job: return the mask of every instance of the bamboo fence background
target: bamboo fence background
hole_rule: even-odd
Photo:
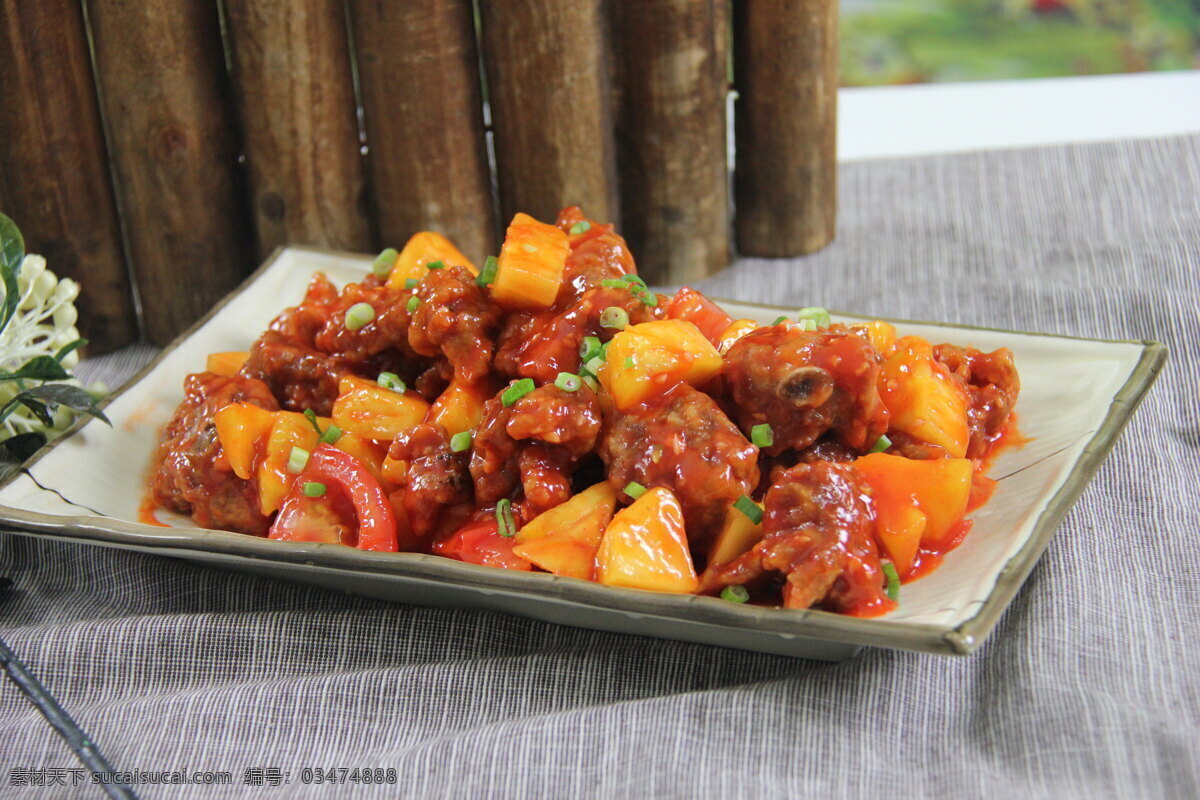
[[[401,244],[417,229],[439,229],[477,260],[496,251],[506,221],[518,210],[551,221],[561,205],[580,204],[589,216],[620,224],[648,281],[665,284],[696,280],[728,264],[734,231],[739,252],[768,256],[796,255],[822,248],[835,233],[836,0],[732,0],[672,0],[0,0],[0,208],[21,226],[31,251],[47,255],[51,269],[82,282],[80,328],[100,353],[141,338],[164,345],[237,284],[276,246],[295,242],[366,252]],[[727,109],[733,91],[736,166],[730,178]]]

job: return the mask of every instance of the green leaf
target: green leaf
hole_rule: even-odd
[[[10,218],[0,213],[0,279],[3,283],[5,291],[4,303],[0,310],[0,334],[5,329],[15,313],[19,300],[19,288],[17,280],[25,253],[25,244],[19,229]]]
[[[0,373],[0,381],[7,380],[27,379],[49,381],[64,380],[70,378],[69,374],[62,366],[55,356],[41,355],[30,360],[16,371],[11,373]]]
[[[89,344],[89,340],[83,338],[79,338],[65,345],[56,352],[53,358],[57,361],[61,362],[64,358],[72,352],[80,348],[85,347]]]
[[[0,421],[6,419],[18,405],[23,405],[31,410],[47,425],[53,425],[53,419],[48,420],[41,412],[48,413],[46,406],[64,405],[80,413],[85,413],[95,417],[110,425],[110,421],[98,407],[94,398],[82,388],[65,384],[46,384],[23,391],[11,399],[0,411]],[[37,406],[43,406],[40,412]]]
[[[29,458],[47,442],[47,437],[42,432],[28,432],[13,436],[1,442],[0,446],[15,457],[23,461]]]

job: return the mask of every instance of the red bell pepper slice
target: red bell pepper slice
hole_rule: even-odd
[[[707,339],[715,345],[719,343],[722,334],[734,320],[715,303],[698,291],[685,286],[678,290],[665,307],[667,317],[687,321],[695,325]]]
[[[313,450],[303,471],[297,476],[269,532],[269,538],[278,540],[332,542],[346,544],[364,550],[396,552],[398,548],[396,518],[386,493],[364,464],[357,459],[327,444],[320,444]],[[308,497],[303,490],[307,483],[321,483],[327,488],[321,497]]]
[[[514,538],[500,537],[494,511],[488,510],[478,512],[456,531],[433,545],[433,550],[436,554],[471,563],[495,567],[527,571],[533,570],[531,562],[513,553]]]

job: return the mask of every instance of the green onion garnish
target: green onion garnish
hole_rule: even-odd
[[[515,382],[505,390],[501,397],[503,406],[510,407],[520,399],[535,390],[535,386],[534,381],[529,378],[524,378]]]
[[[318,482],[305,482],[302,487],[303,493],[308,497],[313,498],[320,497],[326,494],[327,487],[324,483]]]
[[[572,225],[568,232],[572,235],[578,235],[586,232],[591,229],[591,225],[589,221],[586,220],[582,220]]]
[[[798,325],[801,331],[815,332],[819,329],[814,319],[809,318],[798,320]]]
[[[892,445],[892,441],[885,435],[881,435],[872,447],[870,451],[872,453],[879,453],[885,451]]]
[[[414,289],[419,285],[419,280],[415,278],[410,278],[405,280],[405,289],[410,290]]]
[[[601,279],[601,286],[605,288],[627,288],[627,283],[621,279]]]
[[[497,502],[495,510],[495,514],[497,522],[499,535],[505,538],[512,538],[517,532],[516,526],[511,507],[511,500],[504,498]]]
[[[303,412],[303,416],[309,421],[319,435],[323,433],[318,422],[317,416],[314,410],[310,408],[306,408]]]
[[[742,604],[747,603],[750,597],[748,590],[743,585],[728,585],[720,592],[720,598],[727,601]]]
[[[455,453],[463,452],[471,448],[473,437],[471,431],[463,431],[453,435],[450,439],[449,443],[451,451]]]
[[[334,444],[342,437],[343,432],[338,426],[331,424],[319,438],[319,443],[330,444]]]
[[[372,270],[375,275],[379,277],[385,277],[390,273],[396,262],[399,254],[397,250],[389,247],[383,250],[375,259],[372,265]]]
[[[498,269],[498,259],[494,256],[488,256],[485,261],[484,267],[476,278],[476,284],[481,287],[489,285],[495,282]]]
[[[287,464],[287,470],[293,474],[301,472],[307,464],[310,456],[309,452],[301,447],[292,446]]]
[[[600,389],[600,386],[597,380],[591,375],[583,375],[581,379],[583,383],[589,387],[594,393],[598,393]]]
[[[623,363],[624,368],[628,369],[632,369],[634,366],[634,360],[632,356],[626,356]]]
[[[798,320],[802,323],[806,320],[811,319],[815,324],[817,328],[827,328],[831,323],[830,313],[824,307],[805,307],[798,311]]]
[[[406,310],[411,314],[418,308],[421,303],[420,298],[413,294],[408,300],[406,306]]]
[[[606,363],[604,358],[600,356],[597,356],[588,361],[584,366],[593,376],[598,376],[600,370]]]
[[[641,497],[648,490],[643,485],[635,481],[631,481],[623,490],[626,495],[635,500]]]
[[[378,375],[377,381],[378,385],[384,388],[401,393],[405,392],[407,388],[405,382],[394,373],[390,372],[383,372]]]
[[[344,324],[347,330],[354,331],[360,329],[375,319],[375,310],[369,303],[361,302],[353,305],[346,311]]]
[[[555,382],[555,386],[567,392],[576,392],[582,387],[582,381],[580,377],[572,373],[564,372],[560,372],[556,378]]]
[[[431,271],[443,269],[445,266],[444,262],[440,260],[436,260],[426,264],[427,269]]]
[[[789,322],[789,318],[786,316],[779,316],[773,321],[772,325],[778,325],[785,322]]]
[[[629,323],[628,313],[624,309],[617,306],[611,306],[604,309],[601,314],[599,320],[601,327],[613,329],[623,329],[627,327]]]
[[[586,363],[592,359],[600,355],[602,348],[602,344],[599,338],[594,336],[586,336],[581,344],[580,351],[581,363]]]
[[[757,525],[761,523],[763,518],[763,511],[749,496],[743,495],[734,503],[733,507],[749,519],[753,523]]]
[[[882,562],[882,569],[886,579],[886,592],[889,598],[894,602],[898,602],[899,597],[900,583],[899,577],[894,565],[890,562]]]
[[[751,440],[754,445],[760,448],[768,447],[773,444],[773,430],[769,423],[763,423],[752,427],[751,432]]]

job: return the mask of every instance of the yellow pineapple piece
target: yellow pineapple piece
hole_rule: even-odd
[[[566,259],[570,252],[568,236],[555,226],[542,223],[526,214],[517,213],[508,227],[498,260],[496,275],[490,289],[493,300],[506,309],[537,309],[552,306],[560,288]]]
[[[628,327],[616,335],[608,345],[606,383],[618,408],[625,410],[682,382],[698,385],[718,375],[724,367],[723,357],[694,324],[682,320],[666,319],[642,323]]]
[[[409,279],[421,280],[428,272],[428,264],[440,260],[446,267],[455,266],[465,266],[473,275],[478,273],[474,265],[451,241],[441,234],[430,231],[422,231],[412,235],[398,255],[396,262],[388,276],[387,283],[391,288],[404,289]]]
[[[333,422],[341,429],[375,441],[389,443],[400,433],[410,430],[425,419],[430,405],[414,391],[402,393],[380,386],[375,382],[351,376],[344,376],[339,383],[339,395],[333,404],[332,415]]]
[[[880,372],[879,391],[890,416],[890,428],[904,433],[920,441],[943,448],[950,457],[960,458],[965,455],[969,440],[967,412],[969,403],[967,394],[945,366],[934,360],[931,345],[920,337],[905,337],[896,341],[894,353],[884,362]]]
[[[699,584],[690,555],[680,503],[668,489],[657,487],[644,492],[633,504],[617,513],[605,531],[596,555],[596,580],[601,584],[666,592],[694,593]]]
[[[520,529],[516,536],[513,552],[548,572],[587,580],[591,578],[597,549],[612,518],[616,502],[616,493],[607,482],[601,482],[576,495],[566,502],[539,515]]]
[[[268,436],[264,456],[258,468],[258,481],[260,508],[261,513],[269,515],[278,509],[296,477],[288,468],[291,451],[295,447],[311,452],[318,442],[318,432],[303,414],[286,411],[275,412],[273,425]],[[330,424],[328,418],[317,418],[323,430]]]

